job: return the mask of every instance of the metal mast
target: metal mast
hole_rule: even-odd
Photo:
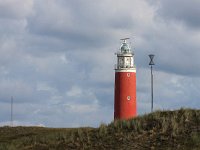
[[[155,65],[153,61],[154,55],[152,54],[149,55],[150,60],[149,65],[151,65],[151,108],[151,112],[153,112],[153,70],[152,72],[153,67],[152,66]]]

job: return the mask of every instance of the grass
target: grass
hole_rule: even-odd
[[[97,128],[54,128],[32,127],[0,127],[0,150],[13,150],[17,149],[24,150],[51,150],[56,149],[60,150],[77,149],[145,149],[192,149],[196,150],[200,149],[200,110],[184,109],[173,111],[157,111],[150,114],[145,115],[136,117],[136,118],[125,121],[126,120],[120,120],[112,122],[108,125],[102,124]]]

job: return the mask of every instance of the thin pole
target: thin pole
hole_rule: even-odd
[[[13,97],[11,97],[11,128],[13,125]]]
[[[153,112],[153,78],[152,65],[151,66],[151,112]]]

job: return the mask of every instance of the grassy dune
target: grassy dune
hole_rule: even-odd
[[[0,150],[15,150],[13,149],[22,150],[27,150],[31,149],[38,150],[50,150],[56,149],[60,150],[77,149],[90,149],[94,150],[99,149],[99,150],[108,149],[122,149],[126,150],[141,149],[189,149],[200,150],[200,110],[184,109],[173,111],[157,111],[153,113],[146,115],[140,116],[136,118],[125,121],[116,121],[111,123],[107,125],[101,124],[99,128],[53,128],[31,127],[0,127]]]

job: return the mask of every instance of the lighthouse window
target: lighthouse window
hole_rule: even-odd
[[[127,77],[130,77],[130,73],[127,73]]]
[[[127,100],[130,100],[132,98],[129,96],[127,96]]]

